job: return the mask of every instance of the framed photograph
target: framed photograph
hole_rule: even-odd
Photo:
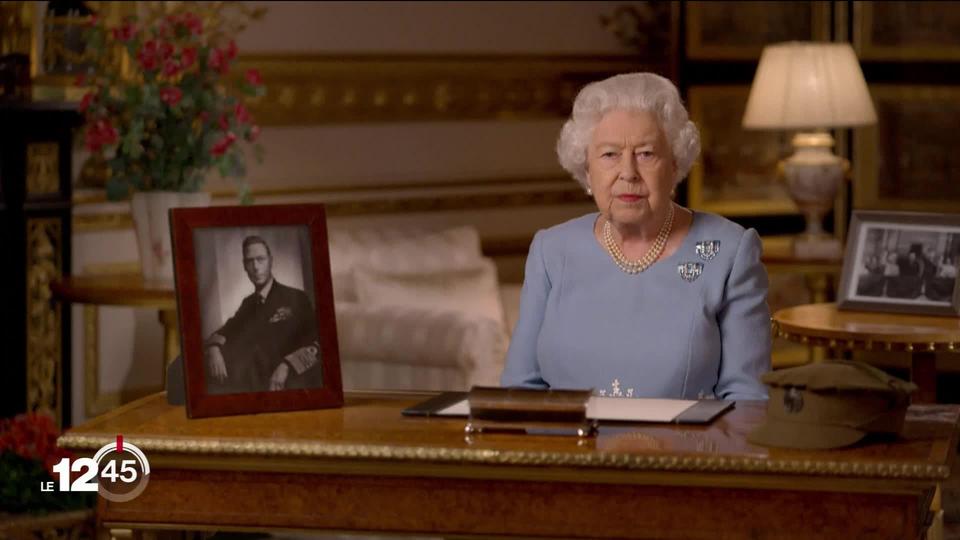
[[[703,1],[691,1],[686,3],[686,46],[688,59],[719,60],[758,60],[765,45],[779,42],[795,40],[804,41],[830,39],[831,1],[735,1],[725,2]]]
[[[958,265],[960,257],[960,215],[900,212],[855,211],[852,217],[837,307],[844,309],[955,316],[960,315],[960,288],[958,284]]]
[[[912,0],[908,1],[853,1],[853,43],[860,60],[925,61],[954,61],[960,59],[960,12],[954,2]]]
[[[778,162],[792,153],[791,143],[793,131],[747,130],[741,124],[750,90],[748,85],[730,86],[691,86],[688,95],[691,119],[700,130],[702,152],[692,168],[688,180],[688,203],[693,208],[729,216],[760,215],[783,215],[800,213],[788,192],[786,185],[777,175]]]
[[[956,127],[955,119],[960,117],[960,88],[944,86],[906,85],[870,85],[870,91],[875,103],[878,119],[876,126],[854,130],[854,208],[861,209],[892,210],[936,212],[960,212],[960,156],[957,152],[952,137]]]
[[[296,205],[184,208],[170,210],[187,414],[192,418],[343,406],[343,399],[324,207],[319,204]]]

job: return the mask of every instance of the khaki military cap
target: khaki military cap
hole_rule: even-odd
[[[917,389],[914,384],[891,376],[881,370],[860,362],[846,361],[829,361],[766,373],[761,379],[770,387],[766,421],[749,435],[748,440],[753,443],[768,446],[808,449],[834,448],[854,444],[870,433],[898,433],[902,427],[910,394]]]

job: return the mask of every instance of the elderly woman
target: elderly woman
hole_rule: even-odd
[[[667,79],[651,73],[623,74],[586,86],[575,99],[572,116],[564,125],[557,146],[560,163],[594,198],[598,211],[536,233],[528,253],[519,315],[501,379],[502,385],[547,388],[593,388],[600,396],[678,398],[766,399],[766,390],[758,378],[770,368],[771,345],[766,273],[760,262],[761,244],[757,234],[719,216],[685,209],[672,201],[676,185],[686,176],[699,152],[699,134],[680,101],[676,88]]]

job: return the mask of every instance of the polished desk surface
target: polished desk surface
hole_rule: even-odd
[[[960,318],[952,317],[915,315],[839,310],[835,303],[821,303],[786,308],[775,312],[773,318],[780,331],[793,337],[798,336],[835,340],[841,345],[848,341],[859,348],[866,348],[872,343],[897,345],[935,349],[960,350]]]
[[[146,282],[140,274],[67,276],[51,283],[51,289],[55,297],[61,300],[78,303],[108,305],[143,307],[154,307],[160,309],[176,310],[176,301],[174,284],[170,282]]]
[[[930,518],[928,509],[937,483],[949,476],[956,445],[960,407],[947,405],[913,406],[901,438],[828,451],[772,449],[747,444],[745,436],[764,419],[766,403],[744,402],[708,426],[646,425],[602,426],[596,439],[485,433],[465,440],[464,419],[403,418],[399,411],[423,399],[423,395],[351,393],[342,409],[334,409],[188,420],[182,406],[169,406],[162,394],[147,397],[69,430],[58,444],[88,455],[120,434],[143,450],[152,465],[150,485],[138,499],[120,504],[101,501],[100,516],[109,527],[149,527],[176,524],[200,528],[297,528],[481,535],[504,534],[592,538],[657,537],[715,538],[720,527],[731,537],[749,536],[760,531],[796,531],[797,538],[816,533],[853,537],[865,531],[881,530],[875,538],[916,538]]]

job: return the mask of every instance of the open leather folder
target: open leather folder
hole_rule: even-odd
[[[703,424],[709,423],[734,406],[734,401],[716,400],[689,400],[603,397],[594,396],[589,398],[587,405],[587,418],[607,422],[633,422]],[[406,416],[447,417],[467,417],[471,414],[468,399],[469,392],[446,392],[401,411]]]

